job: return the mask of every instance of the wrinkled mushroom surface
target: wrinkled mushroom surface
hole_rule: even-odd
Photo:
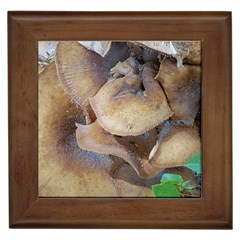
[[[181,120],[188,125],[192,125],[200,107],[200,87],[201,71],[201,67],[197,65],[184,65],[180,68],[177,68],[175,64],[170,60],[165,58],[161,63],[159,71],[155,79],[160,82],[165,92],[168,99],[169,104],[174,113],[171,118],[175,120]]]
[[[97,120],[102,127],[107,131],[113,134],[121,136],[134,136],[139,135],[153,128],[171,116],[172,112],[168,105],[164,92],[158,82],[154,80],[155,71],[150,65],[146,65],[143,70],[140,76],[137,75],[127,76],[109,81],[103,86],[95,96],[89,99],[91,105],[97,117]],[[143,82],[144,91],[138,88],[139,79]]]

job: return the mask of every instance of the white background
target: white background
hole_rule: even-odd
[[[36,1],[14,0],[0,0],[0,57],[1,61],[0,66],[0,89],[1,105],[0,114],[0,144],[1,148],[0,155],[0,239],[8,240],[17,239],[33,240],[46,239],[57,240],[78,238],[83,239],[135,239],[139,240],[160,239],[183,239],[187,240],[210,239],[214,238],[219,240],[236,239],[240,239],[240,221],[239,217],[240,203],[240,179],[239,175],[240,167],[239,140],[240,128],[238,124],[240,108],[240,78],[239,74],[240,56],[240,2],[237,0],[229,0],[225,1],[219,0],[157,0],[135,0],[120,0],[116,1],[110,0],[88,0],[84,1],[70,0],[42,0]],[[232,11],[233,25],[233,147],[234,151],[233,153],[234,165],[233,169],[234,177],[234,230],[222,231],[224,230],[85,230],[49,229],[38,230],[34,229],[30,230],[20,229],[8,229],[8,149],[7,116],[8,112],[7,105],[7,10],[39,10],[48,11],[52,10],[81,11],[178,11]]]

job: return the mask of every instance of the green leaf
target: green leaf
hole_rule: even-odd
[[[179,188],[176,185],[167,182],[158,184],[152,186],[152,190],[155,197],[163,197],[168,198],[177,197],[181,197],[181,192]]]
[[[183,182],[181,186],[184,188],[184,191],[188,190],[192,190],[194,186],[192,184],[191,185],[189,181],[184,181],[186,182]]]
[[[182,177],[180,176],[182,175],[176,174],[172,174],[167,173],[163,174],[163,175],[161,179],[161,183],[165,183],[167,182],[169,183],[178,185],[182,183],[183,181]]]
[[[184,165],[184,166],[189,168],[194,171],[198,173],[201,173],[202,168],[201,161],[201,152],[199,152],[197,153],[188,160]]]

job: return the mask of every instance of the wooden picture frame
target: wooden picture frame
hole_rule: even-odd
[[[158,228],[187,228],[232,229],[232,153],[231,90],[231,12],[100,12],[8,12],[9,82],[9,165],[10,207],[9,211],[11,228]],[[140,40],[200,40],[202,44],[202,130],[203,182],[202,197],[195,199],[118,198],[38,198],[38,83],[37,48],[39,40],[85,40]]]

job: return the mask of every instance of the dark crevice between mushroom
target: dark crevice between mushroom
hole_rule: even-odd
[[[114,136],[115,139],[122,145],[132,151],[137,153],[137,154],[140,158],[144,160],[148,160],[148,157],[150,153],[156,142],[157,138],[157,130],[154,128],[138,136],[128,136],[119,138],[118,136]]]
[[[154,177],[152,178],[146,179],[140,178],[138,174],[133,170],[132,166],[125,161],[122,160],[114,156],[113,157],[117,158],[118,165],[115,165],[113,169],[110,171],[110,175],[113,179],[122,180],[135,185],[140,186],[142,186],[151,189],[151,186],[155,184],[159,183],[161,177],[163,173],[161,172]]]

